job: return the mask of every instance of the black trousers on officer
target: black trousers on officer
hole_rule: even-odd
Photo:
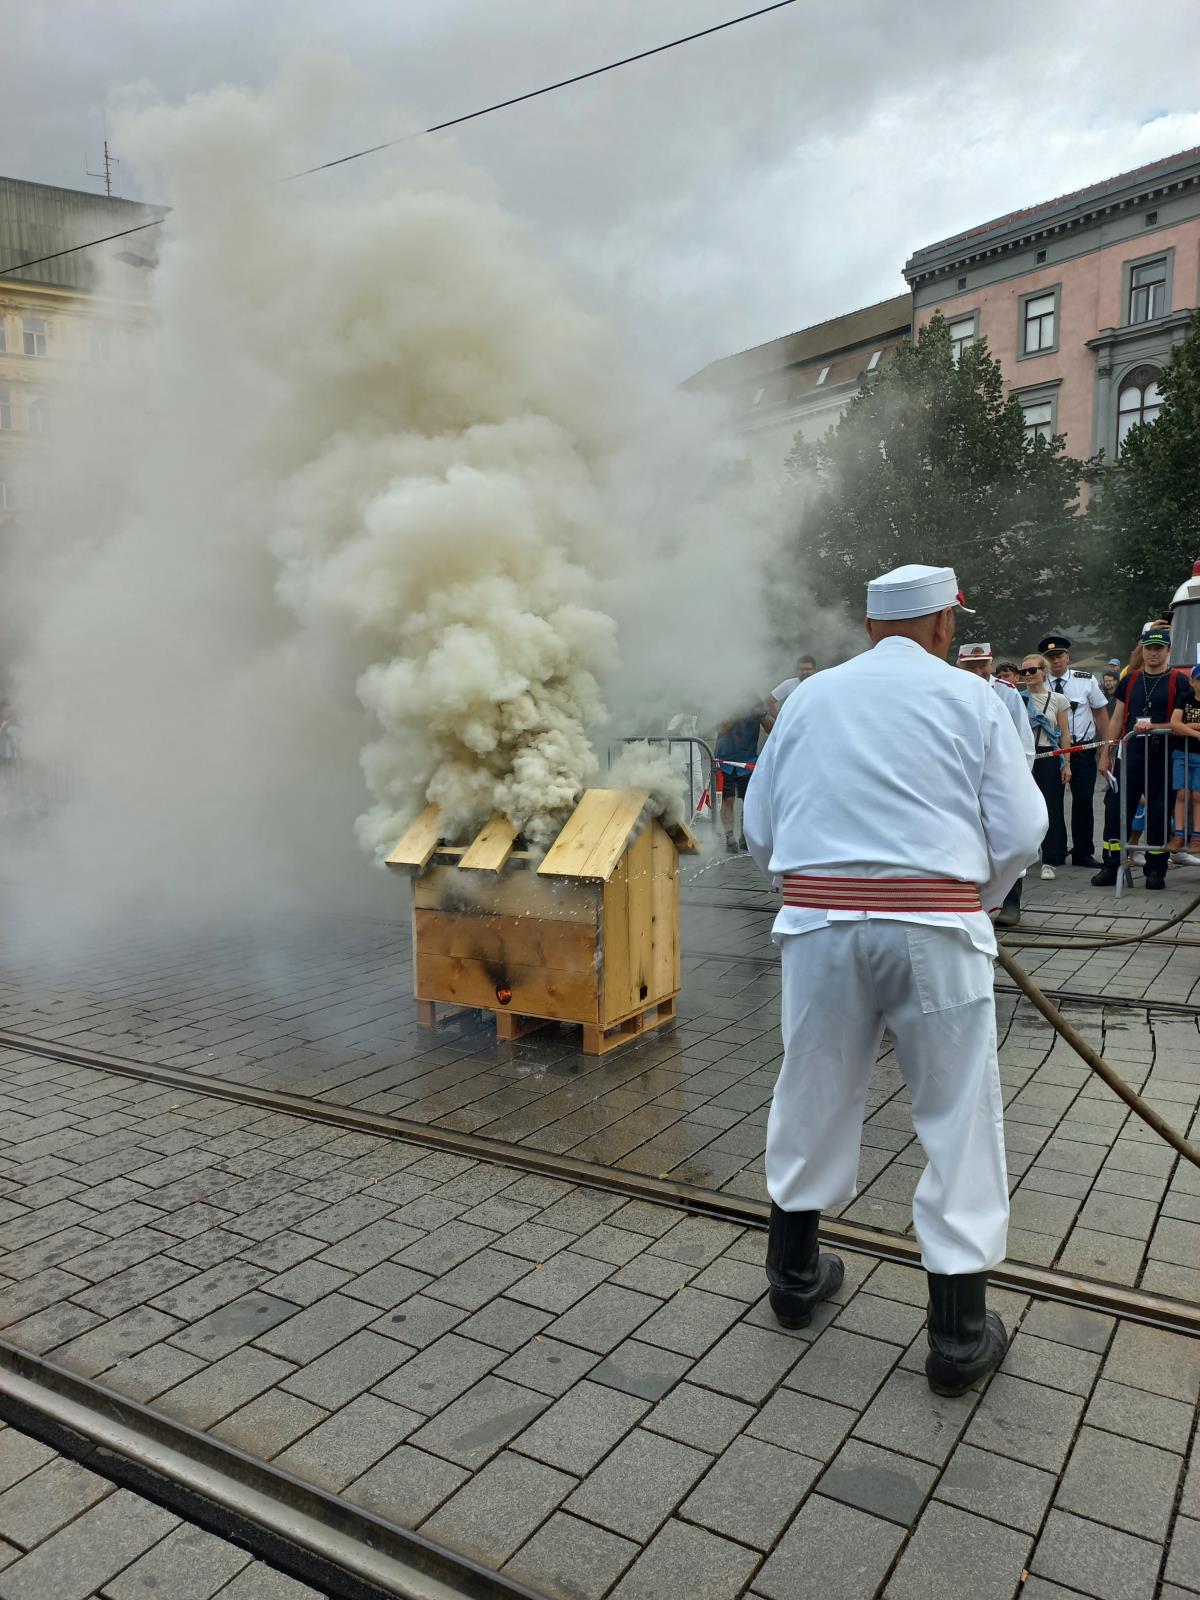
[[[1041,847],[1042,865],[1059,866],[1065,862],[1067,839],[1064,815],[1065,798],[1060,758],[1055,755],[1044,755],[1034,760],[1033,776],[1046,804],[1048,819],[1048,828]]]
[[[1165,873],[1168,859],[1166,851],[1171,793],[1170,786],[1169,755],[1163,756],[1167,740],[1166,735],[1132,741],[1125,749],[1125,757],[1118,769],[1120,787],[1116,791],[1110,785],[1105,797],[1104,818],[1104,850],[1106,860],[1115,859],[1120,850],[1120,828],[1121,806],[1125,808],[1125,832],[1128,839],[1139,803],[1144,796],[1146,803],[1146,823],[1143,843],[1147,853],[1145,875]]]
[[[1073,755],[1070,788],[1072,800],[1071,821],[1071,856],[1078,863],[1093,859],[1095,845],[1094,797],[1097,774],[1097,751],[1078,751]]]

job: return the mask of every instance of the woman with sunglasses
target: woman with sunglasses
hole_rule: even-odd
[[[1049,689],[1045,682],[1048,664],[1042,655],[1032,653],[1025,657],[1019,670],[1020,688],[1035,736],[1035,755],[1033,775],[1046,803],[1049,824],[1042,846],[1041,879],[1048,880],[1056,878],[1056,868],[1065,862],[1067,848],[1064,803],[1065,791],[1070,782],[1071,768],[1070,755],[1055,757],[1051,752],[1070,747],[1069,702],[1066,697]]]

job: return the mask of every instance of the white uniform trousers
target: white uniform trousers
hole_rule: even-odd
[[[1005,1253],[1009,1209],[991,958],[960,929],[883,919],[842,920],[782,939],[782,1024],[785,1055],[770,1108],[766,1152],[767,1185],[772,1201],[787,1211],[827,1210],[854,1199],[866,1095],[886,1025],[912,1101],[914,1128],[928,1161],[914,1194],[914,1225],[926,1270],[947,1274],[978,1272],[999,1263]]]

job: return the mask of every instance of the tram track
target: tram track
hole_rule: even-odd
[[[673,1208],[766,1232],[771,1211],[768,1202],[604,1165],[576,1157],[375,1112],[328,1104],[307,1097],[71,1046],[62,1042],[0,1029],[1,1048],[294,1117],[408,1143]],[[989,1274],[995,1286],[1200,1338],[1200,1305],[1030,1264],[1006,1261]],[[830,1245],[897,1264],[920,1268],[920,1246],[907,1236],[841,1219],[825,1218],[821,1228],[821,1239]]]

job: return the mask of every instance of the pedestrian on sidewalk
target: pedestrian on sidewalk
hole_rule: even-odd
[[[1041,879],[1050,881],[1056,877],[1056,869],[1065,863],[1067,844],[1064,810],[1065,791],[1071,776],[1071,756],[1053,754],[1070,745],[1070,705],[1066,697],[1049,689],[1046,684],[1047,661],[1041,654],[1032,653],[1024,658],[1020,671],[1023,697],[1035,738],[1034,778],[1046,804],[1048,825],[1041,852]]]
[[[1087,744],[1108,738],[1109,710],[1108,697],[1092,673],[1072,666],[1070,656],[1071,640],[1061,633],[1046,636],[1037,647],[1048,663],[1047,687],[1066,698],[1069,706],[1070,746]],[[1098,751],[1093,749],[1075,751],[1071,760],[1070,794],[1071,800],[1070,852],[1073,866],[1095,868],[1100,864],[1095,858],[1095,794],[1098,766]]]
[[[1034,736],[1023,699],[1016,687],[992,673],[993,658],[990,642],[965,643],[958,649],[958,667],[974,673],[990,685],[1008,711],[1020,736],[1028,767],[1033,768],[1035,752]],[[1012,928],[1020,924],[1023,873],[1016,880],[994,920],[997,927]]]
[[[960,1394],[1002,1360],[1008,1338],[998,1316],[986,1311],[986,1276],[1006,1253],[1008,1199],[992,969],[996,945],[991,919],[1045,833],[1046,813],[1012,720],[987,685],[946,663],[961,597],[953,570],[909,564],[868,584],[866,630],[873,649],[818,675],[786,702],[750,783],[745,812],[746,843],[760,868],[781,880],[784,902],[772,934],[781,948],[784,1057],[767,1121],[766,1176],[772,1204],[766,1264],[772,1310],[783,1327],[802,1328],[843,1279],[843,1262],[818,1250],[820,1212],[854,1199],[866,1094],[886,1026],[911,1095],[914,1125],[928,1162],[917,1186],[912,1213],[930,1291],[927,1378],[937,1393]]]
[[[735,855],[747,849],[744,836],[739,837],[735,830],[735,798],[744,802],[747,789],[757,758],[760,730],[763,726],[764,714],[762,707],[756,707],[744,714],[731,718],[720,724],[714,752],[716,768],[721,777],[720,817],[725,836],[727,854]]]
[[[1177,700],[1171,719],[1171,729],[1177,737],[1172,756],[1172,786],[1175,792],[1174,829],[1169,848],[1172,858],[1181,864],[1200,865],[1200,801],[1200,698],[1196,695],[1200,687],[1200,663],[1190,669],[1190,697],[1181,703]]]

